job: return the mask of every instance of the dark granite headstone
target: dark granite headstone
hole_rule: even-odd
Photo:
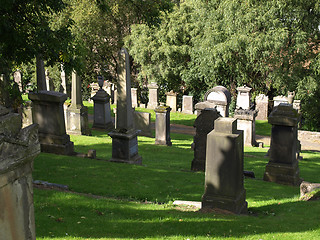
[[[206,154],[207,134],[211,132],[214,128],[214,121],[221,116],[215,108],[207,108],[202,110],[196,119],[193,126],[196,128],[196,134],[194,137],[194,158],[191,165],[191,170],[196,171],[205,171]]]
[[[299,169],[297,157],[298,148],[297,133],[297,125],[299,121],[300,116],[296,110],[289,104],[281,103],[277,106],[274,109],[269,116],[268,121],[272,126],[270,149],[269,154],[270,158],[265,170],[264,179],[266,181],[274,182],[284,184],[294,185],[298,185],[302,182],[299,176]]]
[[[243,165],[243,133],[241,130],[237,130],[237,120],[233,118],[218,118],[214,124],[214,130],[209,133],[207,137],[206,171],[205,178],[205,192],[202,198],[202,208],[217,209],[226,210],[238,214],[247,213],[246,192],[244,188]]]

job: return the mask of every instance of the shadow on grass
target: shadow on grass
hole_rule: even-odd
[[[292,234],[301,234],[310,239],[308,232],[319,233],[319,224],[318,219],[320,207],[317,202],[290,202],[250,208],[253,214],[248,216],[220,215],[211,213],[189,212],[183,212],[176,210],[173,206],[163,205],[145,204],[107,199],[94,199],[76,195],[35,189],[35,200],[37,237],[59,237],[63,238],[67,236],[84,239],[91,238],[158,238],[178,237],[179,239],[201,237],[205,238],[222,237],[231,237],[235,238],[246,237],[252,237],[258,240],[263,234],[270,235],[283,234],[288,237]]]

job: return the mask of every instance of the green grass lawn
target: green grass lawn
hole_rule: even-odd
[[[266,182],[262,180],[265,167],[268,160],[265,156],[267,149],[245,147],[244,163],[245,170],[255,171],[256,179],[245,179],[245,185],[249,212],[248,216],[226,215],[214,213],[204,213],[196,211],[187,211],[172,204],[175,199],[184,200],[201,201],[201,197],[204,192],[204,173],[190,171],[193,152],[190,148],[193,139],[191,135],[171,134],[173,145],[172,147],[154,145],[154,138],[139,137],[139,153],[143,159],[143,166],[114,163],[106,161],[111,158],[111,140],[106,133],[99,131],[93,131],[93,136],[71,136],[71,140],[75,143],[75,151],[84,153],[91,149],[96,149],[99,160],[81,158],[42,153],[35,159],[33,176],[34,180],[39,180],[68,185],[70,190],[77,193],[35,189],[34,193],[37,239],[67,240],[76,239],[82,240],[105,239],[262,239],[318,239],[320,235],[320,202],[305,202],[299,201],[299,187],[295,187]],[[300,176],[309,182],[320,182],[320,153],[314,152],[303,152],[304,160],[300,162]]]

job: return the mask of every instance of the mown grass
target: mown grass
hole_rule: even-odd
[[[299,187],[295,187],[266,182],[262,180],[265,167],[268,160],[265,156],[267,149],[245,147],[244,169],[255,172],[256,179],[245,179],[245,185],[249,210],[249,215],[243,216],[184,211],[173,205],[172,201],[179,199],[194,201],[201,201],[201,197],[204,191],[204,173],[190,171],[193,152],[190,148],[193,139],[191,135],[171,134],[173,145],[172,147],[154,145],[154,138],[139,137],[139,153],[143,158],[143,166],[114,163],[106,161],[111,158],[111,140],[105,132],[93,131],[93,136],[71,136],[71,140],[75,143],[75,151],[85,153],[89,149],[96,149],[99,160],[73,157],[42,153],[35,159],[33,179],[68,185],[70,190],[81,194],[48,190],[35,189],[34,193],[36,221],[37,239],[67,240],[72,239],[84,240],[89,239],[220,239],[318,239],[320,232],[320,204],[316,202],[305,202],[299,201]],[[300,162],[300,169],[301,177],[308,181],[315,182],[320,182],[320,153],[312,152],[303,152],[304,160]]]

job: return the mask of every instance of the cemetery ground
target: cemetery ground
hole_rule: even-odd
[[[90,149],[97,149],[97,159],[91,159],[42,153],[35,159],[33,176],[34,180],[40,180],[69,186],[69,190],[38,188],[34,188],[34,197],[37,239],[77,239],[81,240],[106,239],[218,239],[226,238],[236,239],[318,239],[320,235],[320,205],[318,201],[299,201],[299,188],[262,181],[265,167],[269,159],[265,157],[268,148],[244,147],[244,169],[255,173],[256,179],[245,178],[245,185],[249,215],[235,215],[222,212],[205,212],[193,207],[172,205],[174,200],[200,201],[204,190],[204,173],[190,171],[193,151],[190,147],[193,140],[193,135],[171,133],[172,147],[154,145],[154,138],[138,137],[139,145],[139,155],[143,157],[142,166],[109,162],[112,149],[111,138],[104,131],[92,130],[92,136],[71,136],[76,152],[85,153]],[[320,182],[320,153],[313,151],[303,151],[300,163],[300,177],[309,182]],[[177,118],[171,113],[171,119],[177,123],[192,124],[191,115],[177,114]],[[257,125],[257,131],[262,133],[268,129],[267,123],[262,122]]]

